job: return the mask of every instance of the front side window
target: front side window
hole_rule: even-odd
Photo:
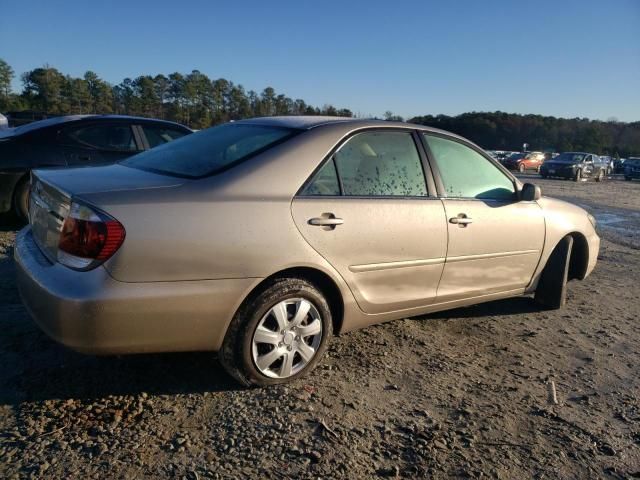
[[[70,131],[69,136],[76,141],[89,146],[103,150],[120,151],[136,151],[137,147],[134,138],[130,125],[90,125],[76,129]]]
[[[235,124],[231,123],[201,131],[162,145],[121,162],[125,166],[153,171],[163,174],[192,178],[197,178],[214,174],[280,143],[295,135],[299,131],[294,129],[248,124]]]
[[[474,150],[458,142],[440,137],[423,134],[432,153],[437,166],[448,197],[506,200],[515,199],[515,190],[513,181],[487,159]]]

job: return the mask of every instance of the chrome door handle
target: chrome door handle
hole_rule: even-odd
[[[308,223],[315,226],[332,226],[334,227],[338,225],[342,225],[344,222],[344,220],[340,218],[327,218],[319,217],[310,219]]]
[[[474,221],[470,218],[468,217],[463,213],[459,213],[458,216],[450,218],[449,222],[453,224],[457,224],[459,227],[463,228],[472,223]]]

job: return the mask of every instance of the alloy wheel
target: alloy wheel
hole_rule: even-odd
[[[322,320],[317,309],[309,300],[302,298],[290,298],[282,301],[271,307],[258,324],[253,334],[252,345],[252,359],[257,369],[264,375],[271,378],[288,378],[303,370],[315,356],[322,340],[323,331]]]

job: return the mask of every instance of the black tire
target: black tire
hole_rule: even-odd
[[[573,179],[577,182],[581,181],[582,176],[582,172],[581,169],[577,169]]]
[[[219,360],[227,372],[245,386],[265,386],[290,382],[307,374],[315,368],[325,352],[332,334],[332,317],[330,307],[320,290],[308,280],[301,278],[277,278],[246,299],[236,313],[229,326],[219,356]],[[260,372],[254,363],[252,355],[252,344],[254,332],[265,314],[275,305],[289,298],[302,298],[312,303],[319,313],[322,324],[322,338],[314,356],[302,370],[286,378],[271,378]]]
[[[595,182],[600,182],[604,180],[605,174],[603,170],[601,169],[598,174],[595,180],[597,181]]]
[[[521,163],[518,167],[518,171],[521,173],[525,173],[526,168],[524,164]]]
[[[536,173],[540,173],[541,167],[539,164],[536,168]]]
[[[547,309],[558,309],[564,306],[566,302],[566,288],[568,276],[569,265],[573,242],[572,236],[566,236],[557,245],[550,256],[542,272],[534,297],[536,302]]]
[[[548,178],[548,175],[542,174],[540,174],[541,178],[546,179]]]
[[[18,182],[14,191],[13,200],[13,210],[15,215],[20,222],[28,222],[29,198],[30,181],[29,177],[25,177]]]

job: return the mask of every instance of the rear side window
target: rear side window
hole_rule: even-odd
[[[327,162],[316,174],[313,179],[302,192],[302,195],[311,196],[324,196],[322,195],[336,196],[340,195],[340,187],[333,159]]]
[[[427,189],[421,161],[411,133],[407,132],[367,132],[355,135],[343,145],[315,176],[302,193],[302,195],[340,195],[339,177],[343,188],[342,194],[346,196],[385,197],[391,196],[404,197],[416,197],[427,196]]]
[[[130,158],[122,162],[123,165],[164,174],[190,178],[197,178],[214,174],[278,144],[294,136],[299,130],[286,128],[245,124],[235,124],[231,123],[211,128],[186,136]]]
[[[458,142],[435,136],[424,135],[433,155],[448,197],[459,198],[468,198],[510,200],[515,197],[515,189],[513,181],[487,159],[472,149]]]
[[[103,150],[120,151],[136,151],[137,147],[130,125],[91,125],[75,129],[69,131],[69,137],[82,144]]]
[[[170,128],[146,125],[142,125],[142,127],[150,148],[152,148],[177,139],[187,135],[187,132]]]

